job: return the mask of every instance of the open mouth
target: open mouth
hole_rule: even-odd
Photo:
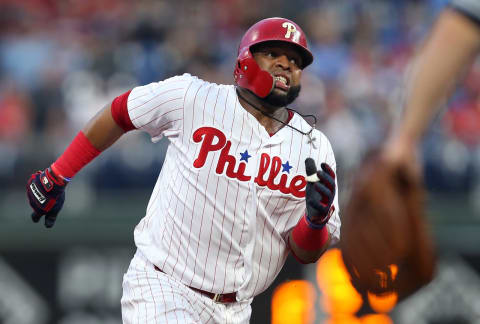
[[[275,76],[274,77],[275,83],[275,87],[288,91],[288,90],[290,87],[290,79],[283,75],[277,75]]]

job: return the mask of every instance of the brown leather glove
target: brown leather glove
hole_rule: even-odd
[[[358,171],[353,187],[352,194],[342,218],[341,237],[340,244],[345,265],[350,274],[354,286],[360,293],[371,292],[377,294],[396,292],[400,300],[407,297],[432,280],[434,272],[435,260],[433,243],[427,227],[424,211],[424,189],[419,177],[400,167],[392,165],[382,159],[377,155],[367,158]]]

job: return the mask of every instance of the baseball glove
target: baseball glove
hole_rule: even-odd
[[[400,167],[391,165],[376,154],[365,160],[355,179],[351,196],[342,219],[341,236],[341,247],[343,259],[352,281],[353,286],[361,293],[371,292],[378,295],[386,293],[396,292],[400,300],[410,295],[432,280],[435,266],[434,248],[424,215],[424,195],[423,186],[420,179],[411,172]]]

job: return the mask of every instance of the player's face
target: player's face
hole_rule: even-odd
[[[260,68],[270,73],[274,78],[274,88],[271,94],[263,100],[274,106],[286,106],[295,100],[300,91],[300,80],[302,71],[301,66],[303,65],[302,58],[294,46],[283,42],[269,42],[260,44],[253,49],[253,55]]]

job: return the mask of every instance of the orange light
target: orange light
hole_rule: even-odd
[[[398,271],[398,266],[396,264],[392,264],[389,266],[391,273],[393,281],[394,279],[395,281]]]
[[[360,320],[356,317],[352,315],[338,314],[336,315],[334,315],[324,322],[323,324],[362,324]]]
[[[369,292],[367,294],[369,303],[371,307],[375,312],[380,313],[387,313],[392,310],[395,306],[398,300],[398,296],[396,292],[386,293],[381,295],[377,295]],[[392,279],[395,280],[398,272],[398,266],[394,264],[389,266],[391,274]]]
[[[349,276],[342,259],[340,250],[335,248],[327,251],[325,253],[317,263],[317,282],[319,287],[323,294],[322,295],[321,303],[324,310],[330,314],[355,314],[360,308],[363,302],[360,295],[351,284]]]
[[[360,318],[361,322],[359,323],[364,324],[394,324],[392,320],[389,316],[382,314],[371,314],[363,316]]]
[[[272,324],[313,324],[315,319],[314,303],[316,299],[316,294],[314,286],[310,282],[302,280],[296,280],[280,284],[274,291],[272,299]]]
[[[367,294],[368,296],[368,300],[371,307],[375,312],[380,313],[387,313],[391,311],[395,306],[397,302],[398,298],[398,295],[394,292],[384,294],[380,295],[376,295],[372,293],[368,292]]]

